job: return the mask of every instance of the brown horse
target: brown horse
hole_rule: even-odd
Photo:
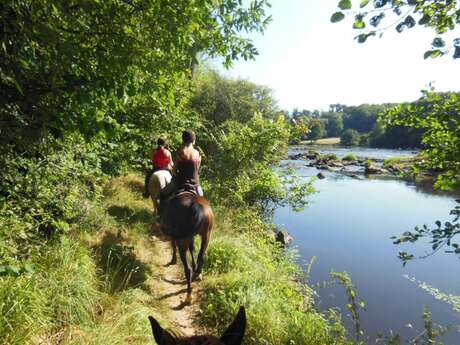
[[[184,338],[177,338],[173,336],[161,327],[157,321],[153,317],[149,316],[153,334],[158,345],[240,345],[244,335],[246,324],[246,316],[244,307],[241,307],[234,321],[233,322],[220,338],[212,336],[196,336]]]
[[[178,194],[168,201],[166,205],[160,206],[161,222],[161,228],[164,233],[172,238],[173,246],[173,262],[175,257],[175,243],[178,247],[181,260],[183,264],[187,283],[187,296],[184,304],[191,304],[192,300],[192,273],[187,258],[187,250],[189,250],[191,255],[193,274],[193,279],[197,278],[201,280],[206,251],[208,245],[210,240],[211,232],[213,226],[214,216],[207,200],[203,197],[198,196],[193,192],[185,191]],[[195,260],[194,236],[198,234],[201,238],[201,245],[197,262]]]

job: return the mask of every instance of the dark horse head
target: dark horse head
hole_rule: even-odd
[[[154,337],[158,345],[240,345],[244,335],[246,324],[245,307],[241,307],[234,321],[228,328],[220,338],[212,336],[196,336],[184,338],[177,338],[173,336],[161,327],[160,325],[153,317],[149,316],[150,321]]]
[[[187,283],[187,297],[184,304],[191,304],[192,296],[192,288],[191,284],[192,280],[192,272],[188,263],[186,252],[189,250],[191,255],[193,274],[193,278],[197,278],[201,279],[201,274],[204,262],[206,250],[209,243],[214,219],[213,213],[206,199],[191,192],[184,192],[177,195],[166,203],[161,214],[162,231],[167,235],[171,237],[173,241],[173,257],[175,254],[174,242],[179,250],[180,257],[183,264]],[[198,234],[201,238],[201,245],[196,264],[195,259],[194,236]]]

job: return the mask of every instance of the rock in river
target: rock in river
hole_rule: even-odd
[[[315,176],[318,176],[316,177],[320,179],[324,179],[327,177],[321,172],[320,172]]]
[[[279,230],[276,235],[276,240],[286,246],[291,242],[292,242],[293,238],[288,232],[287,230]]]
[[[367,164],[365,167],[365,172],[364,170],[365,175],[385,174],[389,174],[389,172],[387,170],[377,166],[371,164]]]

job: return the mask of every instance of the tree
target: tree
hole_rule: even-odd
[[[361,104],[363,105],[356,106],[344,107],[344,118],[343,120],[345,129],[354,129],[362,133],[366,133],[371,131],[374,127],[377,121],[378,114],[382,112],[386,109],[386,105],[374,104]]]
[[[0,228],[10,229],[9,221],[24,222],[29,241],[8,230],[11,241],[27,248],[27,244],[44,242],[35,238],[41,234],[40,229],[57,233],[66,229],[65,224],[79,218],[77,201],[86,196],[95,195],[104,176],[117,174],[128,168],[141,168],[150,147],[151,137],[167,133],[173,145],[179,143],[181,130],[191,126],[201,132],[212,126],[189,108],[193,70],[198,53],[222,57],[227,65],[237,58],[253,58],[257,52],[251,41],[241,36],[241,32],[262,32],[270,19],[265,14],[266,0],[242,3],[238,0],[169,1],[149,0],[117,0],[97,1],[75,0],[7,0],[0,3],[1,28],[0,35],[0,173],[2,180],[0,187],[0,220],[7,220]]]
[[[364,43],[370,37],[383,35],[388,28],[393,28],[399,33],[417,26],[421,26],[431,28],[436,34],[431,44],[431,48],[425,52],[424,57],[425,59],[429,57],[435,58],[446,54],[452,52],[454,58],[460,58],[460,38],[454,38],[450,46],[446,42],[443,36],[449,32],[455,30],[460,23],[460,2],[453,0],[377,0],[373,1],[365,0],[360,0],[359,9],[356,11],[352,10],[352,0],[340,0],[338,4],[340,11],[335,12],[331,17],[331,22],[335,23],[344,19],[346,14],[353,17],[353,28],[361,32],[354,38],[360,43]]]
[[[337,103],[338,104],[330,104],[329,107],[329,111],[332,112],[336,112],[340,113],[343,112],[345,105]]]
[[[426,168],[433,169],[441,172],[437,179],[435,186],[444,189],[450,189],[459,185],[460,173],[460,93],[449,92],[447,93],[437,93],[430,91],[424,91],[422,96],[418,101],[408,104],[402,104],[390,109],[384,114],[382,119],[386,125],[393,126],[404,126],[423,130],[422,143],[425,147],[424,151],[428,159],[424,164]]]
[[[1,3],[2,31],[0,37],[0,115],[2,122],[0,129],[0,142],[2,146],[13,143],[18,151],[36,147],[30,144],[40,140],[49,133],[56,137],[62,136],[66,130],[78,130],[87,135],[94,135],[126,124],[127,104],[132,100],[136,107],[142,103],[142,108],[150,107],[150,114],[167,116],[174,113],[187,91],[187,83],[198,52],[213,56],[222,56],[227,66],[236,58],[250,59],[258,53],[251,41],[240,36],[238,32],[263,31],[269,20],[265,14],[266,0],[252,2],[246,6],[237,0],[225,0],[217,2],[207,0],[199,2],[179,1],[174,2],[137,0],[125,1],[121,0],[105,1],[12,0]]]
[[[319,119],[312,119],[310,122],[310,131],[308,135],[308,139],[311,140],[316,140],[324,137],[326,133],[325,126],[323,121]]]
[[[341,144],[347,146],[355,146],[359,145],[360,141],[360,136],[358,132],[356,130],[352,129],[348,129],[344,131],[341,136]]]
[[[322,118],[326,120],[326,126],[327,136],[330,137],[335,137],[340,136],[340,135],[344,128],[343,119],[343,114],[335,112],[323,112],[321,116]]]
[[[385,126],[381,123],[377,123],[373,130],[371,131],[369,139],[370,139],[369,145],[373,147],[392,148],[422,148],[421,141],[423,133],[423,129],[417,129],[404,126],[400,125],[392,126]]]
[[[259,85],[243,79],[234,79],[222,76],[216,71],[209,69],[203,69],[199,73],[195,81],[195,91],[191,99],[191,108],[215,124],[220,124],[228,120],[232,120],[240,122],[246,122],[250,120],[256,112],[261,114],[264,119],[275,119],[280,112],[273,96],[273,91],[269,88],[263,85]]]

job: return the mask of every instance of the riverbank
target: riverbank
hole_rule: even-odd
[[[27,273],[0,277],[0,296],[2,301],[0,317],[0,333],[5,344],[117,344],[153,344],[147,316],[152,315],[177,334],[189,335],[206,333],[219,334],[241,304],[246,307],[248,322],[246,344],[272,343],[347,344],[346,333],[335,313],[324,314],[317,312],[313,304],[313,290],[298,282],[303,278],[301,269],[268,232],[269,227],[256,213],[246,209],[233,210],[215,204],[216,222],[206,262],[204,282],[195,284],[193,307],[182,307],[184,286],[182,265],[165,266],[170,257],[170,245],[152,225],[151,200],[142,199],[143,178],[136,174],[131,174],[110,180],[104,187],[103,198],[87,203],[84,217],[71,229],[43,247],[41,255],[30,257],[29,263],[34,269]]]
[[[301,141],[300,140],[299,145],[339,145],[341,141],[340,137],[328,137],[330,138],[325,138],[314,140],[307,140]]]
[[[402,178],[406,180],[422,184],[428,184],[433,185],[437,178],[441,172],[428,169],[423,169],[423,165],[426,159],[422,152],[415,154],[405,156],[401,155],[382,158],[380,157],[357,155],[353,153],[353,147],[345,148],[350,152],[345,155],[339,156],[334,153],[332,149],[321,152],[321,149],[310,149],[310,146],[304,146],[295,146],[296,150],[291,151],[287,158],[288,160],[295,161],[299,160],[306,161],[306,166],[317,168],[319,172],[317,177],[322,178],[323,174],[319,171],[326,170],[331,172],[340,173],[355,178],[362,178],[366,176],[376,176]],[[300,150],[303,152],[295,153]]]
[[[306,182],[321,172],[327,178],[314,180],[314,187],[318,192],[311,195],[309,207],[297,214],[287,207],[278,207],[274,213],[274,222],[280,227],[286,228],[295,239],[294,244],[299,250],[298,262],[302,265],[309,263],[314,256],[316,260],[310,274],[310,284],[322,284],[330,279],[331,270],[349,273],[360,297],[366,301],[366,310],[360,311],[360,321],[367,343],[374,343],[378,338],[378,334],[392,332],[401,336],[402,342],[409,341],[424,331],[423,306],[428,306],[434,323],[452,326],[452,330],[438,340],[446,344],[459,344],[460,335],[454,330],[458,324],[458,314],[447,304],[435,298],[416,284],[410,282],[406,277],[413,277],[447,294],[460,295],[459,279],[451,274],[458,266],[458,259],[453,255],[442,251],[424,260],[412,261],[403,267],[397,252],[404,250],[417,256],[422,255],[431,249],[431,244],[420,241],[414,244],[395,245],[390,237],[414,230],[415,225],[421,228],[425,223],[429,230],[437,227],[435,223],[438,219],[442,224],[453,219],[449,212],[455,206],[458,193],[448,193],[395,176],[372,175],[366,178],[363,173],[354,178],[342,173],[309,167],[306,159],[286,160],[281,163],[290,167]],[[341,161],[350,154],[360,157],[375,157],[383,167],[385,161],[394,163],[416,154],[412,151],[338,147],[334,148],[314,148],[323,155],[336,155]],[[347,296],[338,287],[326,286],[317,290],[319,296],[317,305],[323,310],[333,307],[340,308],[344,323],[352,335],[354,331],[354,324],[350,321]],[[308,147],[303,151],[290,148],[290,154],[307,153]],[[389,157],[403,157],[395,160]],[[411,323],[411,329],[404,326]]]
[[[318,312],[314,304],[314,294],[313,289],[299,282],[305,281],[305,273],[295,260],[295,252],[287,251],[270,235],[270,227],[254,212],[249,209],[233,210],[217,207],[216,212],[217,224],[208,253],[205,279],[203,283],[201,299],[202,320],[207,327],[219,332],[231,318],[233,310],[237,309],[239,305],[245,305],[248,316],[248,325],[244,344],[351,344],[336,312],[331,309],[322,313]]]

